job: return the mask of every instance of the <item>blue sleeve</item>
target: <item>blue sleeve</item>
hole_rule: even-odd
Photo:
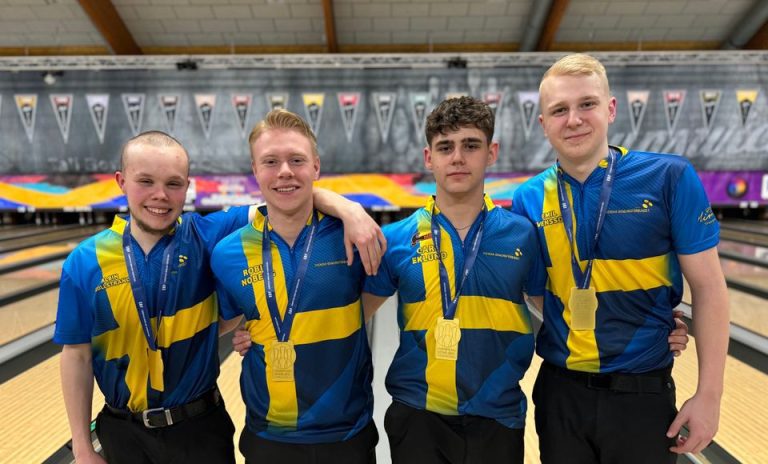
[[[719,241],[719,224],[712,210],[703,186],[693,167],[688,163],[679,176],[672,184],[673,193],[670,214],[672,240],[675,251],[680,254],[692,254],[704,251],[717,245]]]
[[[206,215],[207,216],[193,216],[199,235],[210,253],[217,243],[226,236],[248,224],[248,216],[249,206],[238,206]]]
[[[230,320],[243,314],[242,308],[238,304],[235,298],[231,295],[229,293],[217,278],[216,281],[216,287],[219,309],[219,313],[224,320]]]
[[[58,306],[53,341],[58,344],[76,344],[91,343],[91,337],[94,321],[92,303],[87,298],[75,279],[73,279],[68,269],[69,259],[63,268],[60,283]]]
[[[539,244],[537,236],[539,235],[534,232],[531,235],[531,241],[530,248],[535,251],[535,252],[531,259],[529,274],[525,286],[525,292],[530,296],[543,296],[545,290],[548,276],[546,270],[546,266],[543,259],[542,250]]]
[[[396,276],[393,272],[393,266],[390,262],[393,258],[393,254],[390,250],[395,245],[392,237],[388,236],[385,228],[385,236],[389,245],[388,249],[384,255],[376,275],[366,277],[363,291],[377,296],[386,297],[392,296],[397,290],[398,286],[398,280]]]

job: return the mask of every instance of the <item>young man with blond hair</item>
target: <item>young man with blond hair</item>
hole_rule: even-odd
[[[728,340],[728,297],[716,250],[720,231],[700,182],[692,166],[684,157],[632,151],[608,145],[608,129],[616,117],[616,99],[611,95],[605,69],[599,61],[589,55],[577,54],[563,57],[545,73],[540,86],[541,125],[557,156],[557,163],[519,188],[514,194],[513,211],[525,216],[536,226],[547,270],[547,282],[543,300],[544,323],[537,339],[537,352],[544,360],[533,392],[542,463],[674,463],[677,453],[698,452],[710,442],[717,429]],[[684,275],[690,286],[699,364],[698,391],[676,412],[668,337],[674,326],[672,309],[681,302]],[[683,424],[691,431],[687,438],[678,435]]]
[[[239,447],[248,463],[273,462],[301,464],[322,463],[345,464],[374,463],[378,435],[372,419],[372,365],[361,302],[361,293],[365,273],[358,258],[350,267],[346,263],[342,221],[317,211],[313,199],[313,182],[319,177],[320,165],[315,136],[306,122],[287,110],[273,110],[255,126],[249,137],[253,172],[267,205],[258,208],[253,222],[225,238],[215,248],[211,262],[219,287],[231,302],[221,313],[225,319],[245,317],[250,347],[243,360],[241,389],[246,408],[246,426],[241,436]]]

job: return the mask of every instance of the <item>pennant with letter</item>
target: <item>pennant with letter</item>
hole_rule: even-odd
[[[196,107],[200,122],[206,139],[209,139],[212,125],[213,123],[214,110],[216,102],[216,94],[195,94],[194,97]]]
[[[424,135],[425,125],[428,109],[428,104],[430,96],[428,93],[411,93],[410,96],[411,109],[413,120],[417,135]]]
[[[752,108],[757,98],[759,90],[757,89],[736,89],[736,95],[741,118],[742,126],[745,126]]]
[[[539,91],[517,91],[518,99],[523,125],[525,137],[525,140],[528,140],[534,123],[537,117],[538,111],[539,95]]]
[[[169,133],[173,134],[175,130],[175,123],[179,111],[180,97],[177,95],[159,95],[158,97],[161,111],[164,116],[166,127]]]
[[[26,133],[28,139],[30,143],[33,141],[35,125],[37,104],[38,101],[37,94],[16,94],[15,98],[17,109]]]
[[[463,97],[469,95],[465,92],[447,92],[445,96],[445,100]]]
[[[87,104],[91,118],[97,133],[100,143],[103,145],[109,104],[109,94],[87,94],[86,97]]]
[[[122,98],[131,129],[134,136],[138,135],[141,131],[141,126],[143,115],[145,99],[145,94],[122,94]]]
[[[374,105],[379,126],[382,142],[386,143],[395,108],[396,98],[396,93],[384,93],[374,92],[373,95]]]
[[[232,94],[231,99],[232,105],[236,115],[238,124],[241,134],[241,138],[245,138],[248,131],[247,121],[252,102],[252,94]]]
[[[722,92],[719,90],[700,90],[700,100],[703,120],[707,129],[710,129],[714,121],[720,103]]]
[[[73,101],[73,94],[51,94],[49,97],[59,128],[65,143],[68,143],[68,136],[70,127]]]
[[[504,92],[485,92],[483,95],[483,100],[491,109],[495,117],[501,110],[504,96]]]
[[[640,128],[647,108],[650,92],[647,90],[627,90],[627,99],[631,125],[633,134],[637,134]]]
[[[669,90],[663,92],[665,112],[668,130],[671,135],[674,131],[677,123],[685,100],[686,90]]]
[[[267,99],[267,104],[270,111],[278,109],[287,109],[288,100],[289,96],[287,93],[268,93],[266,97]]]
[[[318,136],[318,129],[321,121],[324,101],[324,93],[306,93],[302,95],[307,119],[313,132]]]
[[[357,111],[360,100],[360,92],[354,92],[352,93],[338,93],[337,96],[343,124],[348,142],[351,142],[358,112]]]

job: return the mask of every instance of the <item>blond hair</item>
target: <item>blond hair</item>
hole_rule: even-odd
[[[604,86],[607,93],[610,94],[610,89],[606,71],[601,62],[597,59],[587,54],[578,53],[567,55],[552,65],[545,73],[542,78],[539,90],[541,93],[543,83],[547,77],[562,76],[583,76],[596,75]]]
[[[316,137],[308,123],[302,118],[296,114],[284,109],[276,109],[269,112],[262,120],[257,123],[251,131],[248,138],[249,146],[253,145],[261,135],[263,135],[266,131],[275,129],[292,130],[296,131],[305,136],[309,141],[314,155],[318,157],[317,142]]]

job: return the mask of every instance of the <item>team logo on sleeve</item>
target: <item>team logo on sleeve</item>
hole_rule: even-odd
[[[685,100],[686,90],[669,90],[664,92],[664,102],[667,127],[670,134],[674,132],[677,123]]]
[[[707,207],[699,214],[698,218],[698,222],[707,225],[714,223],[717,220],[711,207]]]
[[[650,92],[646,90],[629,90],[627,94],[628,107],[630,116],[630,120],[633,134],[637,134],[642,123],[646,110]]]
[[[109,103],[109,94],[86,94],[86,100],[93,125],[96,130],[99,141],[103,144],[104,140]]]
[[[427,240],[431,240],[431,233],[429,232],[421,234],[417,232],[412,236],[411,241],[411,245],[412,247],[417,245],[418,244],[422,241]]]
[[[759,89],[736,89],[736,95],[740,113],[742,126],[745,126],[758,95]]]

